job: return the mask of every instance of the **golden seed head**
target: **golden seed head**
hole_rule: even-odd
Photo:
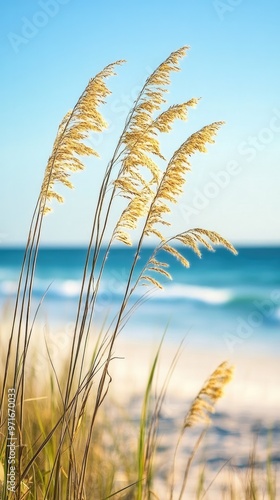
[[[233,376],[234,367],[228,364],[228,362],[222,362],[216,369],[205,383],[192,404],[190,409],[185,418],[184,423],[184,428],[190,427],[200,422],[210,423],[209,413],[213,413],[215,410],[214,406],[218,399],[222,397],[225,385],[231,381]]]
[[[109,65],[93,78],[89,82],[86,88],[76,104],[75,108],[67,113],[59,126],[52,152],[47,164],[40,194],[41,208],[42,213],[45,214],[51,210],[47,203],[52,199],[55,199],[62,204],[64,198],[55,192],[54,188],[55,184],[59,183],[69,188],[73,187],[69,180],[70,172],[73,172],[84,169],[84,165],[78,157],[91,155],[98,156],[98,153],[92,148],[82,142],[89,137],[90,131],[99,132],[103,131],[107,124],[98,110],[99,106],[104,103],[106,98],[110,93],[104,81],[106,78],[115,74],[114,70],[116,65],[122,64],[125,61],[119,61]]]

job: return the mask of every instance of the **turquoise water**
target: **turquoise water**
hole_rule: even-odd
[[[187,270],[175,259],[165,253],[161,255],[159,260],[165,259],[170,265],[169,269],[174,280],[168,282],[164,277],[164,290],[152,290],[147,299],[135,312],[125,327],[123,335],[159,338],[168,324],[167,336],[177,342],[186,336],[194,345],[208,344],[213,346],[218,343],[226,347],[229,351],[244,348],[267,350],[273,353],[280,353],[280,248],[240,248],[237,257],[222,249],[218,249],[215,253],[204,251],[202,260],[191,252],[186,254],[192,265]],[[34,286],[34,305],[38,304],[49,286],[40,311],[38,321],[59,324],[71,323],[75,317],[86,251],[86,248],[44,248],[40,250]],[[111,250],[106,264],[93,323],[99,327],[106,315],[109,323],[117,311],[124,292],[128,273],[135,251],[130,248],[116,248]],[[0,253],[0,310],[6,303],[13,304],[23,253],[23,249],[15,249],[1,248]],[[151,249],[145,247],[138,262],[138,269],[142,268],[151,253]],[[148,288],[141,286],[135,290],[134,301],[141,298]]]

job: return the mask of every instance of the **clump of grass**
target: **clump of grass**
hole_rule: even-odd
[[[5,357],[0,404],[0,427],[5,430],[6,420],[7,386],[14,386],[16,393],[16,417],[18,441],[16,498],[29,497],[81,499],[93,495],[93,485],[87,482],[88,464],[96,462],[92,445],[99,415],[111,382],[110,367],[114,354],[115,342],[123,327],[141,301],[135,303],[132,299],[136,288],[143,286],[162,288],[162,277],[172,279],[163,256],[165,252],[177,258],[183,266],[190,267],[186,251],[191,250],[201,257],[200,245],[212,251],[214,245],[219,244],[236,254],[234,247],[216,232],[200,228],[186,229],[175,235],[169,233],[171,224],[166,217],[182,193],[193,154],[206,151],[206,145],[212,143],[223,122],[212,123],[195,132],[180,145],[168,160],[161,151],[161,134],[170,132],[175,120],[187,120],[190,109],[198,104],[198,99],[192,98],[183,103],[163,108],[171,73],[179,70],[179,62],[186,54],[188,47],[182,47],[170,55],[146,80],[128,115],[112,156],[105,169],[93,216],[91,232],[87,251],[70,351],[62,374],[58,372],[47,349],[49,372],[49,389],[46,393],[47,401],[31,400],[28,391],[30,380],[27,376],[32,354],[31,347],[37,313],[32,317],[33,286],[44,218],[51,209],[53,200],[64,202],[57,190],[59,184],[71,188],[70,173],[84,169],[82,156],[99,156],[97,152],[86,143],[90,133],[100,133],[107,127],[100,111],[110,93],[106,81],[124,61],[118,61],[107,66],[91,80],[72,110],[67,113],[60,124],[51,154],[46,167],[39,195],[32,218],[20,274],[11,330]],[[89,352],[89,336],[94,324],[96,303],[108,255],[113,244],[118,241],[125,245],[132,245],[134,229],[139,230],[135,253],[128,265],[128,276],[120,307],[114,319],[101,333],[92,352]],[[153,451],[155,447],[156,423],[165,388],[161,394],[146,441],[147,408],[155,365],[150,376],[143,407],[138,454],[138,475],[137,498],[149,497]],[[158,238],[152,253],[139,272],[136,267],[143,245],[151,235]],[[116,215],[115,204],[116,197],[123,197],[126,204],[122,212]],[[7,458],[7,443],[4,432],[2,444],[6,475],[8,469]],[[210,384],[206,392],[213,404],[220,395],[219,391],[211,395]],[[110,223],[114,227],[109,240],[105,245],[105,235]],[[188,422],[197,417],[198,407],[192,407]],[[199,400],[200,410],[209,408],[200,394]],[[2,495],[9,496],[5,480]],[[37,433],[34,428],[34,412],[36,416]],[[47,414],[50,418],[43,416],[42,403]],[[111,488],[101,494],[109,494]],[[99,252],[103,246],[106,252]]]

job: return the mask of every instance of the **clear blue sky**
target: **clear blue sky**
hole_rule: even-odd
[[[280,167],[279,163],[280,113],[280,49],[280,0],[252,2],[248,0],[175,0],[163,2],[158,0],[93,2],[89,0],[46,0],[25,2],[16,0],[3,4],[1,10],[1,79],[2,113],[0,193],[0,245],[24,244],[34,205],[59,122],[67,110],[73,106],[89,79],[109,63],[119,59],[126,59],[128,64],[118,69],[118,76],[108,81],[113,94],[104,113],[114,126],[97,146],[103,158],[89,162],[86,172],[72,175],[76,190],[64,192],[66,200],[64,205],[55,205],[53,214],[46,218],[42,242],[50,244],[84,244],[87,240],[100,177],[137,90],[151,71],[174,50],[184,45],[191,45],[191,50],[181,65],[182,71],[174,76],[168,97],[170,103],[182,102],[192,97],[202,97],[198,108],[191,112],[189,122],[178,125],[164,146],[170,152],[194,130],[212,121],[225,120],[226,124],[221,131],[215,145],[210,147],[208,154],[196,156],[180,206],[175,209],[173,218],[174,230],[201,227],[215,229],[237,244],[280,244]]]

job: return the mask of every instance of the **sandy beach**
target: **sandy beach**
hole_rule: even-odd
[[[247,349],[227,357],[225,349],[198,348],[187,341],[180,347],[180,354],[170,380],[160,416],[158,439],[158,450],[155,457],[156,471],[153,489],[160,499],[170,498],[167,489],[170,482],[170,473],[178,434],[191,403],[201,388],[204,382],[220,363],[226,360],[235,366],[234,379],[226,386],[224,396],[216,403],[216,411],[212,418],[212,422],[195,458],[189,476],[184,498],[195,498],[200,476],[203,469],[204,479],[203,487],[206,492],[203,498],[209,499],[232,498],[224,494],[225,487],[230,483],[234,484],[238,497],[242,500],[249,473],[250,454],[255,446],[256,482],[263,494],[262,498],[267,499],[266,470],[268,455],[274,469],[279,473],[280,459],[280,393],[279,389],[280,367],[277,356]],[[158,340],[137,340],[120,335],[117,339],[110,368],[112,382],[103,406],[107,418],[112,420],[115,429],[125,429],[135,445],[138,436],[141,407],[150,369],[159,345]],[[36,371],[37,387],[32,387],[32,396],[47,397],[43,380],[49,381],[48,358],[44,346],[38,339],[43,327],[33,337],[30,360],[28,369]],[[178,494],[184,471],[195,442],[203,427],[198,425],[187,430],[182,440],[176,460],[174,498],[178,498]],[[159,393],[179,346],[175,341],[165,340],[162,345],[153,393]],[[56,370],[63,369],[64,362],[69,355],[69,337],[60,337],[57,333],[56,348],[54,343],[55,333],[44,331]],[[117,483],[121,488],[126,484],[121,472]],[[89,357],[94,350],[94,344],[90,342],[88,352]],[[278,494],[280,494],[280,484],[278,484]],[[130,447],[128,439],[126,446]]]
[[[265,472],[268,453],[275,467],[279,470],[280,456],[280,393],[279,388],[280,368],[277,356],[239,354],[227,359],[235,365],[235,376],[225,389],[225,396],[218,401],[211,425],[194,462],[189,478],[184,498],[194,498],[202,465],[206,463],[205,472],[205,488],[214,480],[204,498],[212,499],[229,498],[223,495],[224,486],[231,480],[242,498],[242,492],[248,476],[250,455],[255,446],[256,450],[255,460],[258,471],[256,480],[263,494],[263,498],[267,498]],[[178,433],[190,404],[202,386],[204,381],[219,364],[226,359],[223,352],[196,350],[188,346],[184,346],[169,383],[167,395],[162,409],[158,442],[160,451],[157,457],[157,471],[160,472],[155,481],[155,491],[160,492],[160,498],[165,499],[166,487]],[[139,417],[141,404],[148,375],[158,345],[153,341],[143,343],[119,338],[117,345],[115,355],[124,358],[114,360],[110,372],[113,378],[111,386],[110,398],[125,407],[132,420],[136,422]],[[192,449],[192,445],[202,429],[198,426],[187,430],[181,445],[176,462],[176,484],[178,490],[184,467]],[[165,343],[162,348],[157,379],[157,390],[160,390],[177,349],[175,344]]]
[[[233,414],[243,412],[248,415],[274,420],[279,417],[280,401],[279,381],[280,377],[280,366],[277,354],[270,356],[266,353],[262,356],[258,353],[253,353],[249,356],[247,352],[229,355],[222,350],[198,349],[183,343],[177,363],[170,381],[168,393],[178,400],[188,401],[195,397],[204,381],[217,366],[221,362],[227,360],[236,367],[233,381],[226,387],[225,395],[218,403],[220,411],[230,410]],[[131,340],[120,338],[116,342],[115,356],[120,358],[112,362],[112,372],[114,379],[112,386],[113,392],[118,387],[118,397],[125,403],[133,394],[142,393],[153,359],[158,347],[158,342],[152,341]],[[158,387],[163,382],[169,367],[179,347],[176,343],[165,341],[163,345],[160,357],[158,381]]]

